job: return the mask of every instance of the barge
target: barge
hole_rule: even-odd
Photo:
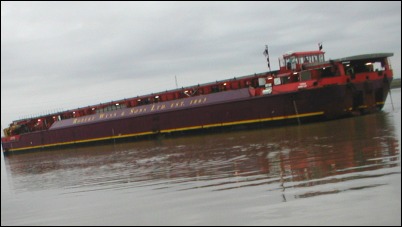
[[[320,46],[319,50],[286,53],[279,59],[279,69],[205,84],[200,84],[183,88],[125,99],[24,119],[13,121],[5,130],[1,141],[4,154],[9,154],[20,151],[27,151],[88,143],[92,142],[114,140],[151,135],[161,135],[171,133],[249,125],[290,124],[299,124],[306,122],[328,120],[377,112],[382,109],[390,90],[393,74],[389,59],[394,53],[371,53],[330,60],[325,60],[325,53]],[[267,46],[265,52],[270,70],[270,65]]]

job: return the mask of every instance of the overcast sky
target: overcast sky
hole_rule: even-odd
[[[87,106],[176,88],[175,75],[177,79],[179,87],[192,85],[268,71],[263,51],[268,44],[272,70],[278,69],[278,57],[289,51],[305,51],[318,49],[317,43],[322,41],[327,60],[361,54],[381,52],[394,52],[391,61],[395,76],[400,78],[401,66],[401,2],[213,2],[7,2],[1,1],[1,127],[6,127],[14,120],[28,116]]]

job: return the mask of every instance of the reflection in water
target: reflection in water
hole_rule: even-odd
[[[136,188],[145,188],[153,190],[173,191],[206,190],[214,192],[261,186],[266,193],[273,193],[279,196],[278,201],[286,202],[291,200],[380,186],[384,184],[373,181],[358,181],[356,180],[377,178],[387,175],[400,174],[398,169],[392,168],[400,165],[398,144],[392,123],[390,123],[386,112],[360,117],[306,125],[202,135],[111,145],[39,152],[9,156],[6,160],[11,186],[17,192],[57,189],[63,189],[62,194],[70,194],[101,190],[128,190]]]

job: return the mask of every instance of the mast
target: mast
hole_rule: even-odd
[[[268,49],[268,45],[265,45],[266,48],[265,49],[263,53],[265,56],[267,60],[267,64],[270,72],[271,72],[270,64],[269,55]]]

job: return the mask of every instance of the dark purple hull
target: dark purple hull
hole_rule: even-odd
[[[378,80],[369,83],[325,86],[275,95],[250,96],[248,89],[242,89],[215,93],[170,101],[123,109],[55,122],[49,130],[23,134],[16,141],[3,142],[2,146],[5,152],[28,150],[117,139],[148,135],[154,135],[182,131],[221,127],[248,124],[256,124],[289,121],[295,123],[302,123],[308,119],[332,119],[350,115],[359,110],[363,112],[372,112],[380,110],[386,99],[389,89],[382,81]]]

